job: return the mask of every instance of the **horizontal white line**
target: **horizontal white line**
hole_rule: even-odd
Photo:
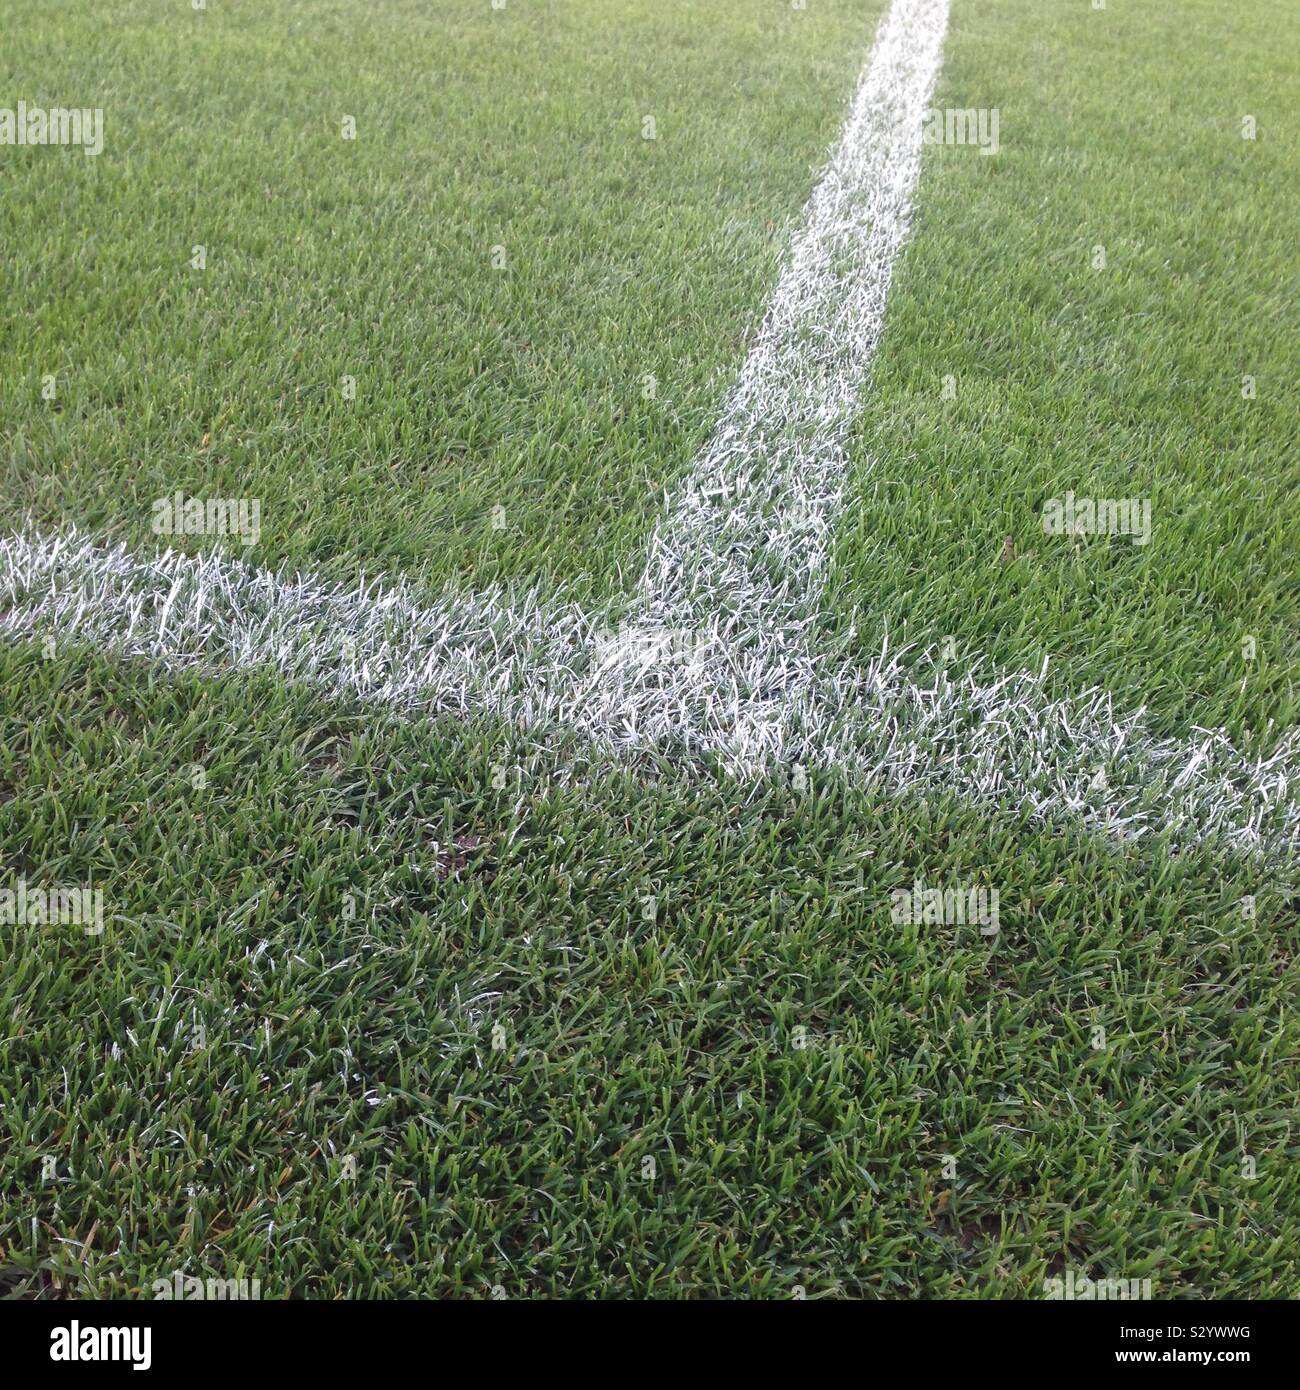
[[[1042,678],[1020,673],[982,680],[977,670],[952,680],[925,658],[882,652],[866,666],[785,650],[777,667],[761,646],[746,647],[718,629],[678,637],[667,630],[610,636],[578,608],[484,602],[416,604],[405,585],[338,586],[256,570],[218,554],[137,556],[78,538],[19,535],[0,541],[0,626],[6,633],[89,645],[206,672],[269,666],[285,677],[413,712],[490,712],[531,735],[568,724],[612,752],[653,751],[673,756],[712,755],[737,774],[790,777],[797,767],[843,770],[854,782],[892,790],[947,792],[972,803],[1027,809],[1042,821],[1067,817],[1118,834],[1149,836],[1167,831],[1175,845],[1216,837],[1240,849],[1282,851],[1297,846],[1297,737],[1289,734],[1267,757],[1247,760],[1221,732],[1201,731],[1188,740],[1154,738],[1140,713],[1121,714],[1099,689],[1064,700],[1047,698]],[[622,707],[583,699],[606,681],[625,690],[637,670],[636,700]]]

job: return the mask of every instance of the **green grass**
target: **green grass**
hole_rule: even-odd
[[[753,1297],[1036,1297],[1063,1270],[1151,1282],[1158,1298],[1293,1296],[1300,1287],[1296,887],[1287,865],[1111,843],[948,796],[883,798],[816,776],[806,793],[652,761],[613,765],[557,737],[542,751],[487,721],[403,720],[252,672],[205,681],[83,650],[0,643],[0,880],[102,887],[109,928],[0,927],[0,1288],[14,1296],[144,1296],[171,1273],[260,1280],[263,1296]],[[405,571],[432,585],[570,581],[592,595],[614,586],[708,428],[848,96],[879,5],[817,0],[802,14],[779,3],[425,4],[117,9],[118,23],[69,5],[6,29],[0,98],[107,106],[107,151],[0,150],[3,356],[3,494],[8,510],[150,543],[148,503],[174,488],[264,499],[262,561]],[[1296,45],[1264,4],[1074,7],[957,0],[937,105],[1000,107],[1002,152],[931,148],[863,423],[828,614],[872,650],[881,626],[1035,669],[1050,649],[1060,691],[1098,680],[1171,732],[1224,721],[1244,740],[1295,720],[1294,368],[1283,329],[1295,282],[1295,100],[1278,74]],[[1152,545],[1054,542],[1037,531],[1038,502],[1065,490],[1156,499]],[[890,922],[890,893],[914,880],[998,888],[1002,933]],[[184,264],[199,223],[216,252],[202,282]],[[499,230],[518,255],[495,277],[481,255]],[[360,358],[358,402],[345,410],[331,383]],[[1234,663],[1243,626],[1261,642],[1254,668]],[[332,136],[339,110],[359,115],[354,147]],[[58,409],[38,398],[45,368],[60,371]],[[639,398],[646,363],[664,385],[653,409]],[[642,109],[661,112],[656,143],[639,141]],[[1242,111],[1261,120],[1253,147],[1234,134]],[[1111,248],[1108,272],[1087,269],[1096,241]],[[504,537],[486,519],[499,500],[512,520]],[[1259,399],[1236,393],[1253,364]]]
[[[1300,546],[1295,520],[1300,484],[1295,304],[1300,285],[1293,230],[1300,216],[1299,46],[1268,4],[1181,0],[1177,5],[1021,5],[1008,0],[956,0],[935,106],[1000,109],[1000,152],[991,158],[970,147],[930,147],[913,241],[891,296],[886,340],[860,430],[856,494],[838,537],[839,580],[827,607],[852,618],[868,651],[884,631],[926,644],[954,634],[964,655],[978,652],[1012,668],[1038,670],[1049,653],[1059,693],[1098,683],[1130,708],[1149,704],[1156,727],[1182,737],[1192,725],[1226,726],[1241,743],[1267,743],[1296,721],[1300,670]],[[1151,499],[1152,542],[1044,536],[1041,504],[1070,490],[1095,497]],[[1257,139],[1241,139],[1243,115],[1256,116]],[[998,561],[1009,534],[1018,558],[1004,568]],[[1256,377],[1256,399],[1242,399],[1242,376]],[[1106,269],[1092,269],[1093,246],[1106,247]],[[943,400],[943,377],[956,377],[956,399]],[[1256,638],[1256,659],[1242,660],[1244,637]]]
[[[865,802],[832,786],[741,788],[653,769],[562,774],[494,728],[403,725],[322,706],[271,679],[153,680],[88,655],[45,661],[33,650],[3,649],[4,749],[5,843],[36,855],[48,880],[102,883],[112,924],[98,941],[71,927],[20,931],[5,975],[0,1239],[14,1290],[134,1295],[172,1272],[261,1279],[264,1295],[658,1295],[1034,1295],[1063,1266],[1152,1281],[1160,1297],[1294,1292],[1295,913],[1256,871],[1197,858],[1155,864],[945,803]],[[992,950],[973,928],[888,927],[889,892],[914,878],[1002,885],[1002,939]],[[1259,893],[1257,920],[1241,920],[1240,897]],[[58,1158],[57,1181],[38,1181],[45,1154]],[[494,766],[524,766],[494,791]],[[191,764],[207,768],[206,790],[192,790]]]
[[[509,579],[603,593],[618,561],[636,563],[668,481],[684,471],[708,434],[870,44],[879,0],[820,0],[811,14],[776,3],[711,6],[706,18],[690,0],[514,0],[501,12],[484,0],[213,4],[207,12],[118,0],[108,7],[22,3],[7,21],[0,82],[5,101],[105,107],[105,152],[4,147],[0,241],[24,251],[0,261],[0,477],[10,508],[51,526],[79,522],[148,546],[152,500],[173,493],[261,498],[264,535],[252,558],[342,573],[400,567],[437,589]],[[44,375],[58,374],[58,401],[41,400]],[[342,139],[342,116],[356,117],[356,140]],[[207,269],[190,268],[196,245],[207,247]],[[344,400],[342,377],[356,378],[356,400]],[[656,119],[655,140],[641,138],[645,114]]]

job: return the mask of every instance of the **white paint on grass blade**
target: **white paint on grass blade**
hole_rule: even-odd
[[[331,586],[313,576],[273,574],[215,552],[192,555],[167,550],[145,557],[78,537],[17,535],[0,542],[0,611],[10,606],[2,626],[9,631],[110,649],[177,667],[213,671],[264,666],[283,676],[403,709],[463,713],[487,709],[532,727],[557,715],[544,678],[562,686],[571,679],[561,653],[566,645],[578,652],[591,623],[578,609],[544,609],[529,598],[508,605],[490,594],[419,605],[404,582]]]
[[[811,198],[760,329],[710,444],[673,499],[652,543],[639,594],[643,623],[673,627],[714,619],[724,633],[749,634],[772,626],[784,634],[796,617],[809,617],[828,564],[829,537],[839,507],[850,427],[858,414],[883,325],[893,265],[908,231],[921,158],[923,120],[940,64],[949,0],[897,0],[883,20],[842,132]]]
[[[939,65],[947,0],[896,0],[883,23],[839,142],[810,202],[755,344],[699,464],[677,490],[654,537],[637,595],[608,614],[501,591],[422,604],[403,582],[348,586],[257,570],[217,554],[140,557],[78,537],[20,534],[0,543],[0,628],[14,635],[50,635],[203,671],[256,667],[406,711],[492,714],[532,737],[567,726],[610,752],[654,751],[693,763],[702,754],[745,774],[788,776],[795,764],[842,769],[854,782],[891,790],[914,789],[1139,836],[1167,830],[1178,844],[1214,837],[1243,849],[1295,850],[1297,831],[1297,742],[1293,735],[1260,761],[1244,758],[1222,734],[1200,731],[1188,741],[1154,738],[1140,714],[1120,715],[1100,690],[1053,701],[1041,677],[971,672],[954,682],[919,654],[882,652],[864,666],[817,637],[818,604],[843,478],[846,444],[880,336],[892,267],[907,230],[920,159],[922,118]]]
[[[1187,741],[1152,737],[1141,714],[1120,714],[1101,690],[1053,701],[1042,678],[1019,673],[991,679],[974,669],[957,681],[920,659],[884,652],[866,666],[817,661],[778,712],[758,702],[730,704],[718,693],[714,714],[683,737],[663,738],[657,720],[676,728],[681,693],[662,661],[648,660],[635,703],[609,712],[609,724],[582,726],[598,747],[618,752],[712,755],[736,772],[786,778],[796,763],[844,772],[854,783],[1021,809],[1047,822],[1067,815],[1108,832],[1144,836],[1168,830],[1177,844],[1217,837],[1240,849],[1282,851],[1296,848],[1300,747],[1292,734],[1264,758],[1246,759],[1221,732],[1201,731]],[[164,552],[146,559],[75,537],[12,536],[0,543],[0,603],[6,632],[104,648],[204,672],[265,667],[325,689],[415,712],[491,712],[533,736],[569,724],[575,688],[590,681],[600,647],[591,621],[580,609],[456,601],[421,606],[404,585],[330,586],[311,578],[278,576],[221,556]],[[759,685],[766,656],[735,653],[734,684]]]
[[[829,540],[840,506],[849,431],[859,411],[883,325],[893,265],[908,231],[921,158],[923,120],[940,65],[949,0],[896,0],[882,21],[838,140],[809,201],[756,339],[726,403],[718,427],[695,467],[675,491],[652,539],[641,582],[618,641],[599,654],[586,681],[579,683],[568,719],[594,736],[621,726],[659,746],[710,749],[741,769],[784,757],[790,741],[790,711],[815,703],[828,655],[817,640],[818,604],[829,559]],[[651,666],[622,655],[659,650]]]

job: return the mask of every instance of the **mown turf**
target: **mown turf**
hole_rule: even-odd
[[[105,107],[105,151],[95,159],[68,149],[0,147],[0,238],[11,251],[0,260],[0,481],[10,515],[113,530],[149,545],[153,499],[173,494],[261,499],[263,537],[252,558],[344,572],[393,568],[475,588],[504,577],[602,592],[619,562],[636,564],[667,482],[685,469],[710,429],[813,179],[837,130],[881,7],[878,0],[821,0],[807,13],[777,3],[700,7],[685,0],[514,0],[498,12],[485,0],[406,0],[212,4],[206,13],[127,0],[94,7],[24,3],[9,12],[0,60],[0,101]],[[40,397],[45,375],[58,375],[56,402]],[[206,270],[190,267],[194,247],[207,247]],[[356,117],[356,140],[342,139],[342,117]]]
[[[865,802],[834,787],[742,787],[653,768],[604,772],[521,758],[501,730],[393,725],[364,712],[325,708],[271,680],[156,680],[86,655],[46,661],[34,649],[3,649],[3,792],[7,868],[104,886],[111,925],[99,940],[70,927],[6,929],[0,1239],[12,1291],[136,1295],[172,1272],[261,1280],[263,1295],[748,1295],[1040,1296],[1043,1278],[1064,1268],[1152,1281],[1157,1297],[1288,1294],[1297,1288],[1294,1102],[1296,923],[1267,874],[1199,859],[1151,864],[1083,840],[1038,836],[1012,816],[978,819],[954,803]],[[891,926],[890,892],[915,878],[1002,886],[1002,935],[992,947],[974,928]],[[1243,920],[1239,899],[1258,894],[1258,917]]]
[[[0,1281],[13,1296],[140,1296],[173,1274],[260,1279],[263,1296],[1039,1296],[1052,1273],[1150,1280],[1156,1297],[1290,1296],[1300,1290],[1296,1120],[1298,899],[1286,866],[1117,845],[1029,824],[1018,810],[852,793],[835,781],[742,783],[683,764],[602,765],[557,738],[542,752],[492,724],[398,720],[253,673],[207,681],[69,648],[0,644],[0,886],[92,884],[105,892],[108,931],[0,924]],[[454,579],[612,577],[656,512],[638,492],[685,466],[707,423],[849,91],[875,12],[869,5],[521,5],[509,0],[510,30],[485,6],[361,6],[216,7],[203,19],[135,9],[108,31],[71,8],[7,34],[3,62],[77,76],[93,51],[123,124],[99,162],[66,151],[5,151],[4,229],[29,234],[4,261],[6,504],[147,536],[147,501],[171,487],[236,492],[245,476],[296,517],[259,552],[339,571],[370,561]],[[1171,728],[1224,720],[1248,735],[1290,712],[1286,413],[1275,319],[1294,256],[1278,245],[1294,152],[1271,138],[1284,37],[1250,3],[1231,21],[1207,5],[1056,10],[957,0],[940,103],[1002,108],[1002,153],[933,148],[925,156],[917,236],[898,275],[827,616],[872,640],[883,621],[1036,669],[1048,646],[1063,683],[1100,679]],[[1145,470],[1157,503],[1154,543],[1051,548],[1029,503],[1068,486],[1130,496]],[[914,882],[997,888],[1002,930],[893,923],[890,894]],[[704,136],[691,152],[623,147],[601,111],[640,111],[637,80],[663,83]],[[604,390],[649,349],[682,366],[676,416],[617,420]],[[511,282],[473,280],[479,234],[513,216],[540,248]],[[381,364],[383,406],[344,415],[323,392],[361,346]],[[1240,150],[1206,118],[1214,43],[1223,51],[1222,104],[1260,111],[1261,144]],[[180,271],[200,215],[225,248],[201,296]],[[1262,654],[1244,687],[1212,643],[1249,619]],[[320,136],[353,86],[373,99],[345,156]],[[1215,342],[1264,362],[1248,416]],[[47,343],[74,364],[53,413],[36,398]],[[1101,218],[1115,237],[1111,283],[1078,265]],[[625,228],[640,228],[655,274],[624,275]],[[483,514],[503,494],[520,533],[491,534]],[[437,141],[409,114],[418,96],[442,115]],[[60,100],[65,82],[44,79],[14,98]],[[393,139],[361,156],[369,111]],[[515,352],[525,321],[540,356]]]
[[[1264,0],[1227,7],[1205,0],[1168,5],[1024,5],[1012,0],[956,0],[935,106],[1000,110],[1000,152],[937,145],[927,148],[914,238],[895,279],[884,345],[861,426],[853,504],[837,534],[839,574],[827,611],[859,625],[864,647],[873,651],[883,631],[924,644],[955,636],[959,652],[1036,672],[1049,654],[1059,693],[1099,683],[1132,709],[1149,704],[1156,727],[1183,737],[1192,725],[1226,726],[1241,743],[1266,746],[1296,721],[1300,668],[1300,544],[1295,523],[1300,486],[1295,227],[1300,215],[1300,143],[1296,140],[1300,38]],[[1074,540],[1042,534],[1042,504],[1065,494],[1151,500],[1153,537],[1144,547],[1122,537]],[[1256,139],[1242,139],[1243,116],[1256,117]],[[1106,269],[1093,270],[1093,247],[1105,247]],[[1255,400],[1242,398],[1245,375],[1255,377]],[[955,378],[955,400],[943,399],[944,377]],[[1244,638],[1255,638],[1255,658],[1242,659]],[[1000,563],[1010,535],[1016,559]]]

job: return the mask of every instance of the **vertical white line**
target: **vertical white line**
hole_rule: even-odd
[[[893,265],[908,231],[921,159],[923,119],[940,65],[949,0],[895,0],[882,23],[836,147],[810,201],[763,323],[709,446],[675,497],[651,544],[641,587],[642,623],[675,627],[717,621],[724,631],[785,624],[815,601],[825,568],[830,530],[838,507],[848,431],[859,410],[883,327]]]

